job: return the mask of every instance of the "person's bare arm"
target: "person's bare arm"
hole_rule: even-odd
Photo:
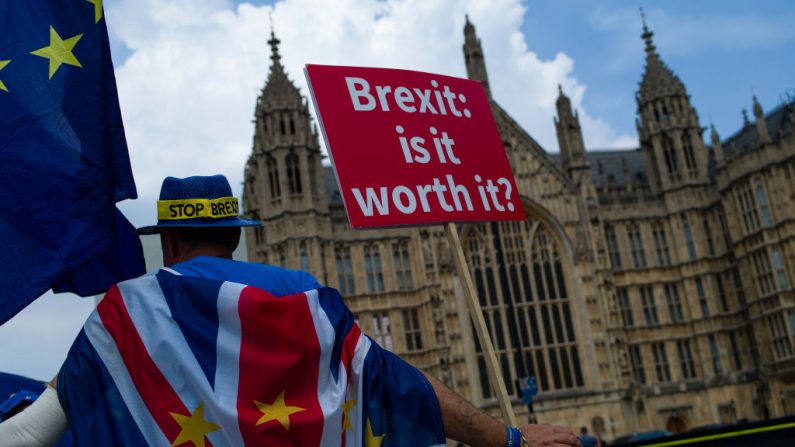
[[[507,439],[506,426],[496,419],[481,411],[465,400],[459,395],[447,387],[435,378],[427,374],[423,373],[432,386],[439,402],[441,413],[446,435],[450,438],[475,447],[505,446]]]
[[[433,377],[423,372],[425,376],[435,391],[440,407],[443,422],[446,434],[451,439],[476,447],[504,447],[507,442],[507,435],[506,426],[501,422],[478,409]],[[520,427],[530,446],[549,446],[560,447],[581,445],[575,435],[569,430],[563,427],[548,425],[527,424]]]

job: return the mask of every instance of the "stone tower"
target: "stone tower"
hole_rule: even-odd
[[[666,192],[679,189],[689,184],[702,184],[708,181],[707,152],[701,136],[702,131],[697,113],[690,103],[688,94],[683,83],[661,59],[657,52],[652,39],[653,35],[644,22],[642,38],[645,42],[646,65],[639,91],[636,95],[638,117],[636,122],[642,148],[648,168],[652,188],[658,192]]]
[[[583,137],[577,112],[572,109],[571,103],[569,97],[564,94],[559,84],[559,95],[556,102],[557,114],[557,118],[554,119],[563,167],[570,175],[573,170],[577,170],[588,167],[588,162],[585,155],[585,149]]]
[[[755,117],[758,136],[759,142],[761,144],[768,144],[772,142],[767,127],[764,116],[764,113],[761,105],[758,101],[756,96],[754,94],[753,98],[753,112]]]
[[[269,263],[296,268],[309,268],[311,252],[320,249],[301,236],[323,227],[329,213],[325,197],[321,155],[317,132],[313,127],[307,104],[298,89],[287,76],[279,52],[279,41],[272,31],[270,40],[272,67],[266,83],[258,99],[255,112],[255,128],[252,153],[247,163],[245,174],[244,203],[247,214],[264,222],[264,226],[248,233],[249,259],[266,259]]]
[[[489,97],[491,97],[487,71],[485,63],[485,59],[480,40],[477,36],[474,25],[469,20],[467,15],[464,30],[465,41],[463,47],[468,77],[470,79],[480,81],[483,85],[484,89]]]

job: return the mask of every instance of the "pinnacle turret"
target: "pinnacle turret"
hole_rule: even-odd
[[[324,209],[321,156],[317,132],[313,128],[307,102],[287,75],[279,50],[280,41],[272,31],[268,42],[271,52],[271,66],[267,81],[257,102],[255,114],[255,127],[252,152],[246,167],[247,200],[246,209],[253,215],[265,220],[278,218],[282,213]],[[251,241],[249,243],[260,244],[261,242]]]
[[[758,119],[763,117],[764,115],[763,110],[760,103],[759,103],[757,98],[754,94],[752,97],[753,107],[752,111],[753,109],[754,116]]]
[[[648,154],[647,160],[655,165],[647,168],[653,188],[662,192],[678,189],[688,184],[708,182],[707,151],[701,136],[702,131],[698,116],[691,104],[684,84],[661,59],[653,42],[653,36],[643,16],[643,32],[641,36],[645,43],[646,65],[637,96],[638,130],[643,150]]]
[[[559,85],[559,95],[556,102],[557,116],[554,121],[556,127],[559,147],[564,167],[567,171],[573,168],[580,168],[588,166],[585,154],[585,147],[578,115],[572,108],[570,99],[564,93],[561,86]]]
[[[570,98],[563,92],[561,84],[558,84],[559,95],[556,101],[556,105],[559,112],[562,110],[571,109]]]
[[[753,111],[755,118],[759,142],[763,144],[770,143],[771,139],[767,128],[767,124],[765,120],[764,112],[761,105],[758,101],[757,97],[753,94]]]
[[[724,162],[724,156],[722,148],[722,145],[719,134],[713,124],[710,125],[711,130],[710,134],[715,162],[719,165]]]
[[[661,97],[679,94],[683,95],[687,94],[684,84],[662,60],[659,55],[654,44],[653,39],[654,33],[649,30],[644,17],[643,26],[643,32],[641,36],[645,43],[646,61],[645,71],[641,82],[639,94],[639,100],[648,101]]]
[[[281,57],[279,51],[279,45],[281,42],[275,35],[274,31],[272,29],[271,33],[271,37],[267,42],[271,48],[271,57],[272,65],[271,72],[275,74],[276,73],[284,73],[284,68],[281,62]]]
[[[300,92],[288,77],[282,62],[279,50],[280,41],[272,30],[270,35],[270,39],[267,42],[271,50],[271,67],[269,75],[260,100],[260,105],[263,107],[277,106],[300,107],[303,103]]]
[[[488,96],[491,96],[488,78],[488,74],[486,69],[484,53],[481,44],[480,40],[477,36],[474,25],[470,22],[468,15],[465,18],[464,34],[465,40],[463,48],[468,77],[469,79],[476,80],[481,82]]]

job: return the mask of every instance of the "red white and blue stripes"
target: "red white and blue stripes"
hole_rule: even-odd
[[[77,440],[103,441],[117,445],[135,445],[137,439],[153,446],[190,445],[237,446],[246,445],[303,445],[334,446],[444,445],[444,436],[435,395],[420,373],[363,336],[336,290],[324,288],[278,298],[256,288],[240,284],[183,276],[162,269],[159,273],[122,283],[109,291],[85,325],[59,377],[59,393]]]

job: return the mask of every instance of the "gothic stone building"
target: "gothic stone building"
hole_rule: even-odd
[[[784,104],[766,115],[754,97],[754,120],[723,141],[712,128],[710,146],[703,139],[704,130],[682,81],[662,61],[644,24],[646,66],[637,96],[638,149],[586,152],[578,116],[562,91],[558,97],[556,124],[560,154],[548,154],[493,98],[490,103],[529,218],[523,222],[469,224],[459,229],[503,375],[519,418],[525,421],[527,410],[518,397],[516,378],[535,376],[540,389],[534,405],[538,420],[576,428],[584,424],[609,439],[628,432],[664,428],[677,432],[699,425],[785,415],[795,410],[794,295],[795,263],[795,103]],[[275,36],[271,36],[272,70],[257,102],[253,150],[245,169],[244,206],[248,216],[263,221],[264,226],[246,231],[249,260],[306,270],[342,292],[365,332],[383,346],[430,373],[479,406],[497,414],[497,406],[451,260],[451,254],[441,227],[351,231],[333,173],[324,160],[306,100],[284,72]],[[490,89],[484,55],[473,25],[467,19],[463,47],[468,75]]]

